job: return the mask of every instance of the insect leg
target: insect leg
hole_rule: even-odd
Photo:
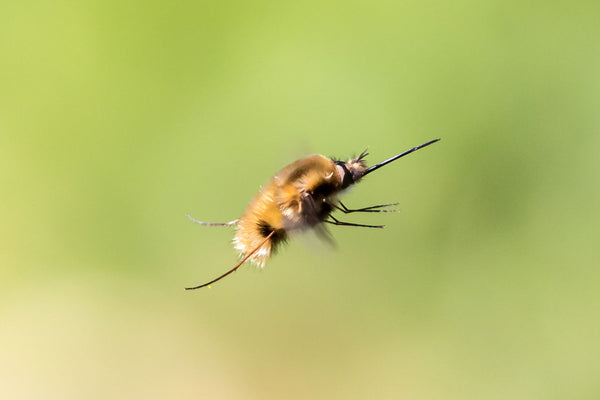
[[[273,235],[277,231],[273,230],[267,235],[263,241],[250,252],[237,264],[230,270],[216,278],[204,284],[198,286],[192,287],[186,287],[185,290],[192,290],[197,289],[208,286],[218,281],[232,273],[236,271],[240,266],[266,243]]]
[[[385,225],[371,225],[359,224],[344,222],[338,220],[334,217],[330,215],[329,217],[333,220],[325,220],[322,222],[328,223],[333,225],[344,226],[369,227],[367,228],[379,228],[381,229],[385,227]]]
[[[356,212],[397,212],[397,210],[382,210],[381,208],[387,207],[394,206],[398,205],[400,203],[394,203],[379,205],[371,206],[358,209],[350,209],[345,206],[342,202],[339,202],[340,206],[334,205],[332,206],[340,211],[344,212],[346,214]]]
[[[199,224],[207,226],[229,226],[234,225],[238,223],[239,219],[223,223],[212,223],[200,221],[195,219],[188,214],[185,215],[192,221]]]

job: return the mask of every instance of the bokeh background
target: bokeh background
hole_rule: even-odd
[[[600,4],[596,1],[486,1],[426,2],[404,1],[201,2],[197,1],[2,1],[0,8],[0,394],[5,399],[566,399],[600,399],[600,212]],[[237,219],[259,187],[286,163],[312,152],[345,158],[369,146],[371,164],[438,136],[442,141],[378,171],[343,197],[350,207],[400,201],[398,214],[346,216],[345,220],[388,225],[383,231],[335,227],[336,250],[307,235],[292,241],[262,271],[250,265],[210,289],[186,293],[182,287],[202,283],[231,267],[238,258],[231,246],[232,228],[206,228],[189,222],[185,213],[207,221]]]

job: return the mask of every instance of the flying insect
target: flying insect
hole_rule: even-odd
[[[233,268],[216,278],[201,285],[184,288],[190,290],[209,286],[236,271],[244,262],[249,261],[262,268],[271,254],[288,239],[290,233],[314,228],[320,236],[328,240],[329,236],[324,224],[373,228],[384,228],[384,225],[366,225],[340,221],[331,214],[336,210],[346,214],[361,212],[367,213],[396,211],[388,208],[399,203],[378,205],[356,209],[347,208],[337,197],[345,189],[358,182],[368,174],[400,158],[440,140],[435,139],[396,155],[368,168],[365,159],[368,154],[365,150],[360,155],[345,162],[316,154],[299,159],[281,169],[260,191],[250,203],[240,218],[229,222],[221,223],[214,223],[199,221],[187,215],[193,222],[208,226],[236,226],[236,233],[233,241],[235,249],[239,252],[241,259]]]

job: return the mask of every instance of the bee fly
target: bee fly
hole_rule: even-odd
[[[406,151],[391,158],[368,168],[364,159],[368,155],[365,151],[356,158],[352,158],[346,162],[333,160],[321,155],[312,155],[299,159],[280,170],[257,195],[248,206],[241,218],[225,223],[211,223],[199,221],[187,215],[194,222],[209,226],[226,226],[237,225],[236,234],[233,240],[234,246],[243,258],[230,270],[209,282],[198,286],[185,288],[187,290],[198,289],[212,284],[234,272],[247,260],[263,267],[270,254],[274,252],[281,243],[285,242],[290,232],[313,228],[325,238],[329,238],[323,223],[341,226],[350,226],[374,228],[384,228],[384,225],[365,225],[340,221],[331,214],[336,210],[346,214],[358,212],[388,212],[395,211],[386,208],[399,203],[378,205],[351,210],[338,200],[337,196],[341,191],[358,182],[366,175],[406,155],[441,140],[436,139]]]

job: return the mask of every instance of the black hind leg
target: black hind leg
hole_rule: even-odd
[[[385,227],[385,225],[371,225],[359,224],[344,222],[337,220],[334,216],[330,216],[331,220],[326,220],[323,222],[328,223],[333,225],[344,226],[367,227],[368,228],[379,228],[381,229]]]

